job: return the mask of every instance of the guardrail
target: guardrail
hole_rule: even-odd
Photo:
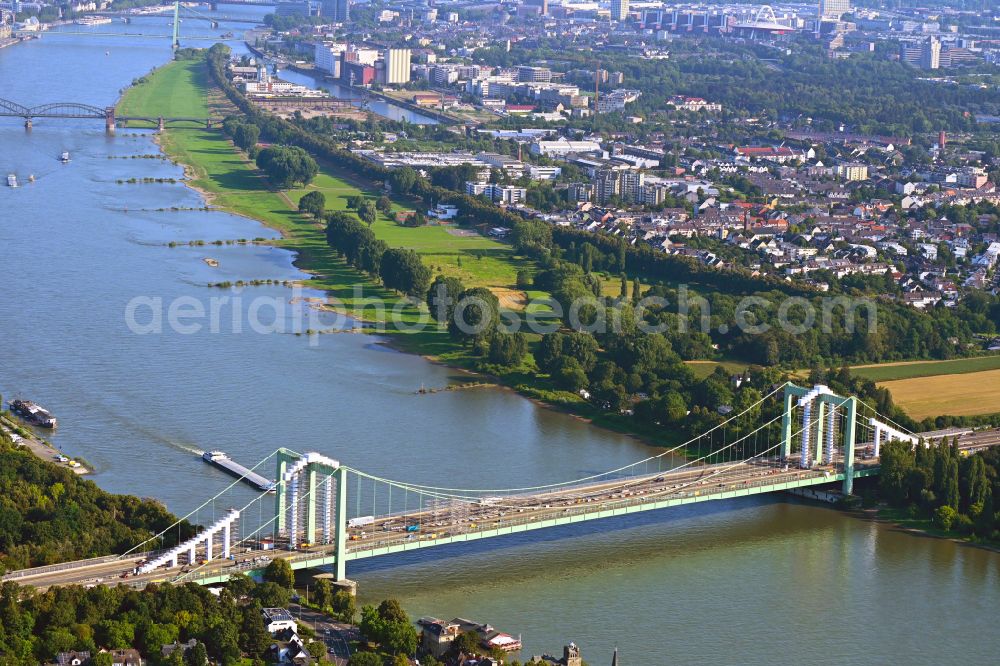
[[[117,561],[126,561],[144,559],[156,556],[164,551],[152,551],[150,552],[132,554],[124,558],[120,555],[110,555],[56,564],[17,570],[4,574],[0,580],[6,581],[19,579],[74,569],[79,569],[111,563]]]
[[[765,478],[725,483],[706,484],[695,489],[671,494],[650,495],[646,494],[604,502],[585,502],[564,507],[542,515],[502,517],[489,523],[488,529],[477,528],[455,530],[453,526],[441,527],[445,531],[436,537],[441,539],[468,534],[475,534],[493,530],[549,521],[594,513],[612,512],[662,501],[690,499],[718,494],[793,482],[808,478],[833,482],[832,476],[843,473],[842,470],[833,470],[829,473],[804,471],[791,478]],[[361,553],[406,542],[407,539],[392,538],[361,542],[348,542],[347,553]],[[415,541],[432,539],[420,539],[428,533],[412,533]],[[351,549],[351,543],[357,544],[356,548]]]

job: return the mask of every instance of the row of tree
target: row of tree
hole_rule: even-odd
[[[945,438],[928,446],[918,445],[914,447],[908,442],[894,441],[882,446],[879,494],[893,506],[909,509],[913,515],[929,517],[942,529],[956,531],[964,535],[974,535],[982,539],[993,540],[998,538],[997,530],[1000,520],[994,501],[1000,470],[1000,452],[993,448],[966,456],[961,454],[955,438],[949,443]]]
[[[390,248],[385,242],[377,239],[371,229],[349,214],[341,212],[327,214],[326,234],[329,245],[343,256],[350,265],[381,281],[387,287],[416,298],[424,298],[430,283],[432,273],[414,250]]]

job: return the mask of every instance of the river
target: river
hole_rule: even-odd
[[[187,241],[275,236],[253,221],[201,208],[201,196],[177,183],[118,184],[130,178],[179,178],[182,169],[162,160],[131,157],[158,153],[149,133],[125,129],[108,138],[100,121],[38,120],[29,134],[14,119],[0,119],[0,174],[17,173],[25,187],[0,189],[0,329],[6,359],[0,371],[0,392],[36,400],[54,411],[61,423],[52,441],[69,454],[82,456],[97,469],[93,479],[109,491],[156,497],[179,514],[230,482],[228,477],[200,462],[195,453],[217,447],[252,463],[278,446],[319,451],[370,472],[416,482],[498,487],[554,482],[621,465],[650,453],[643,444],[542,408],[508,391],[490,389],[415,395],[416,388],[446,385],[455,373],[419,358],[391,351],[370,335],[326,335],[313,347],[305,337],[232,331],[136,335],[126,326],[125,309],[134,297],[206,301],[224,292],[204,287],[222,280],[303,278],[290,252],[265,246],[187,246]],[[525,655],[559,651],[563,643],[575,639],[591,666],[608,663],[616,644],[626,665],[796,662],[828,663],[994,663],[999,643],[993,626],[1000,606],[1000,557],[990,552],[908,534],[819,507],[776,497],[697,506],[397,557],[353,563],[348,573],[360,582],[362,601],[395,595],[414,616],[471,617],[524,637]],[[0,96],[28,106],[63,100],[110,106],[125,85],[171,57],[166,39],[50,36],[0,51]],[[287,286],[247,288],[242,295],[289,301]],[[224,23],[215,31],[185,22],[182,35],[212,34],[246,27]],[[262,8],[225,8],[227,13],[262,14]],[[73,156],[65,166],[55,158],[65,149]]]

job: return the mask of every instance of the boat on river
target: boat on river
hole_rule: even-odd
[[[276,492],[276,483],[262,476],[232,460],[225,452],[215,450],[205,452],[201,455],[204,461],[224,471],[261,491],[270,492]]]
[[[49,428],[53,428],[57,427],[57,419],[47,410],[33,402],[19,399],[12,400],[9,406],[11,411],[27,422],[33,425]]]
[[[65,164],[69,162],[70,160],[70,153],[67,151],[63,151],[60,156],[60,161]]]
[[[17,178],[15,174],[8,174],[7,179],[7,186],[15,188],[19,186],[18,183]]]

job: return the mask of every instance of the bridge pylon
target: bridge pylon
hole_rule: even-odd
[[[798,463],[801,468],[808,469],[818,465],[835,465],[837,460],[837,430],[840,432],[844,494],[851,494],[853,490],[854,462],[857,432],[857,398],[837,396],[825,385],[817,385],[810,389],[787,383],[785,387],[782,422],[781,449],[782,460],[791,461],[793,440],[799,442]],[[801,409],[801,422],[796,422],[796,408]]]
[[[107,133],[114,133],[116,128],[116,112],[115,107],[111,106],[105,109],[105,124]]]
[[[172,37],[172,49],[175,50],[179,48],[179,1],[174,3]]]
[[[344,580],[346,575],[347,509],[347,469],[338,462],[317,453],[298,454],[281,448],[276,455],[276,475],[275,520],[277,533],[287,538],[289,550],[293,551],[305,545],[326,544],[335,546],[335,580]]]

